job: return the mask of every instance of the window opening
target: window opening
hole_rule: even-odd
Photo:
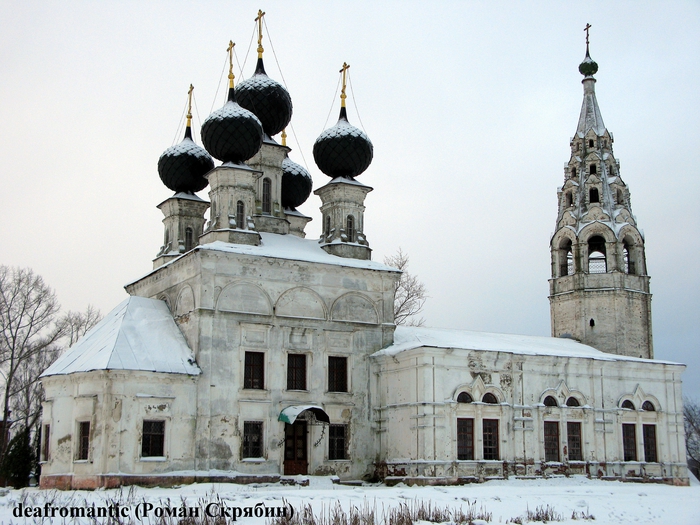
[[[87,460],[89,457],[90,435],[90,421],[84,421],[79,423],[78,455],[78,460]]]
[[[498,400],[494,394],[490,393],[486,393],[482,398],[482,402],[484,403],[491,404],[498,404]]]
[[[651,424],[644,424],[643,427],[643,434],[644,450],[645,462],[658,462],[657,453],[656,438],[655,425]]]
[[[653,404],[649,401],[645,401],[642,405],[642,410],[654,412],[655,410],[655,408]]]
[[[50,426],[51,425],[47,424],[43,426],[42,445],[43,443],[42,449],[43,461],[48,461],[50,458]]]
[[[330,234],[331,226],[331,219],[329,215],[327,215],[325,219],[325,231],[326,235]]]
[[[306,390],[306,355],[302,354],[288,354],[288,363],[287,386],[287,390]]]
[[[571,192],[567,192],[565,195],[565,199],[566,207],[571,207],[573,203],[572,193]]]
[[[329,385],[328,392],[348,392],[347,383],[347,357],[340,357],[330,356],[328,361]]]
[[[559,423],[546,421],[544,424],[544,437],[545,461],[552,461],[557,462],[560,460],[559,451]]]
[[[572,177],[576,177],[577,176],[577,172],[576,168],[572,168],[571,173]]]
[[[567,422],[567,433],[568,455],[570,461],[583,461],[581,430],[581,422]]]
[[[165,421],[157,421],[143,420],[142,443],[141,457],[164,457]]]
[[[592,328],[595,327],[595,323],[594,319],[591,318],[589,322],[589,326]]]
[[[346,222],[346,233],[348,242],[355,242],[355,228],[354,217],[348,214]]]
[[[194,237],[193,230],[190,226],[185,229],[185,249],[186,251],[190,251],[194,246]]]
[[[245,421],[244,425],[242,458],[255,458],[262,457],[262,436],[263,422],[253,422]]]
[[[622,403],[621,407],[625,409],[635,410],[635,406],[634,405],[630,400],[626,400]]]
[[[499,421],[495,419],[484,419],[482,423],[483,427],[483,456],[485,460],[499,460],[499,434],[498,427]]]
[[[634,424],[622,424],[623,436],[623,443],[624,461],[637,461],[636,438],[636,430]]]
[[[547,396],[544,400],[544,405],[550,407],[557,407],[558,405],[557,401],[556,400],[553,396]]]
[[[559,252],[560,256],[559,265],[560,263],[559,274],[562,277],[568,275],[573,275],[574,271],[574,264],[572,250],[572,243],[570,239],[566,239],[560,246],[560,250]]]
[[[569,397],[566,402],[566,406],[571,407],[579,407],[580,405],[579,401],[574,397],[572,396],[573,397]]]
[[[469,393],[465,392],[461,392],[458,396],[457,398],[457,402],[460,403],[470,403],[474,402],[472,397]]]
[[[594,141],[593,139],[589,139],[589,147],[592,148],[594,147]]]
[[[343,460],[348,459],[346,448],[347,430],[347,425],[343,424],[331,424],[329,427],[329,452],[328,456],[329,460]]]
[[[600,236],[592,236],[588,242],[588,251],[589,255],[588,268],[589,273],[606,273],[607,271],[605,240]]]
[[[262,212],[265,214],[271,214],[272,209],[271,206],[271,180],[268,178],[264,178],[263,181],[262,207]]]
[[[245,229],[245,207],[243,202],[239,200],[236,207],[236,225],[238,229]]]
[[[244,389],[264,389],[264,353],[260,352],[245,352],[244,377]]]
[[[595,164],[591,164],[589,168],[589,172],[591,175],[596,174],[597,174],[597,167]]]
[[[474,460],[474,419],[470,418],[457,418],[457,460]]]
[[[631,258],[630,254],[631,252],[630,248],[627,242],[624,242],[623,254],[624,260],[624,266],[626,274],[636,274],[635,262]]]
[[[589,194],[589,202],[592,203],[598,203],[600,202],[599,197],[599,192],[597,188],[591,188]]]

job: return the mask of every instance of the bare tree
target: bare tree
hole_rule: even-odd
[[[65,326],[56,322],[59,306],[53,290],[45,284],[42,278],[29,269],[0,266],[0,374],[4,380],[3,419],[6,425],[9,420],[12,404],[21,390],[21,385],[34,369],[32,362],[46,360],[45,354],[54,353],[58,339],[64,334]],[[0,455],[4,454],[7,443],[3,440]]]
[[[65,347],[70,348],[74,344],[102,319],[102,315],[99,309],[95,309],[92,305],[88,305],[85,312],[77,312],[69,311],[63,316],[62,321],[65,325]]]
[[[700,403],[685,397],[683,409],[685,433],[687,455],[694,465],[695,476],[698,476],[698,467],[700,467]]]
[[[424,318],[415,318],[422,310],[425,302],[428,296],[425,286],[415,275],[410,274],[407,270],[409,262],[409,257],[400,248],[395,255],[384,257],[384,264],[394,267],[402,271],[401,277],[395,286],[394,319],[396,325],[421,326],[424,324]]]

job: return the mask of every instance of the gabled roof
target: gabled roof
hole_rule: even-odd
[[[174,320],[167,306],[163,301],[135,296],[131,296],[120,304],[75,344],[43,373],[41,377],[99,370],[131,370],[196,375],[202,373],[194,360],[192,352]]]
[[[456,349],[502,352],[523,355],[534,355],[583,358],[607,361],[631,361],[662,364],[679,364],[674,362],[637,358],[606,353],[580,343],[572,339],[538,336],[468,331],[464,330],[397,326],[394,335],[394,343],[371,355],[375,357],[384,356],[393,356],[405,351],[421,348]]]

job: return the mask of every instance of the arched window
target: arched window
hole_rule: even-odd
[[[630,245],[625,241],[623,245],[624,246],[623,250],[624,266],[625,272],[629,274],[636,274],[635,262],[631,259],[631,252]]]
[[[498,401],[495,395],[491,393],[487,393],[482,397],[482,401],[483,403],[492,404],[498,404]]]
[[[187,227],[185,231],[185,250],[187,251],[191,250],[194,246],[194,239],[193,230],[191,227]]]
[[[599,203],[600,201],[599,196],[599,192],[597,188],[591,188],[589,194],[589,199],[590,203]]]
[[[594,141],[593,139],[589,139],[589,148],[593,148],[594,146]]]
[[[577,175],[577,171],[575,167],[571,169],[571,176],[575,178]]]
[[[569,397],[566,401],[566,406],[571,407],[579,407],[580,405],[579,401],[574,397],[572,396],[573,397]]]
[[[562,277],[568,275],[573,275],[574,271],[574,267],[572,251],[572,243],[570,239],[566,239],[560,244],[559,255],[559,266],[560,264],[559,272],[559,276]]]
[[[573,199],[572,194],[571,192],[567,192],[565,195],[565,203],[566,207],[571,207],[573,204]]]
[[[553,396],[547,396],[544,400],[544,405],[550,407],[557,407],[558,405],[557,401],[556,400]]]
[[[348,214],[346,222],[346,233],[348,242],[355,242],[355,230],[354,217]]]
[[[607,273],[606,254],[606,247],[604,238],[600,236],[592,236],[588,242],[588,273]]]
[[[597,172],[597,167],[595,164],[591,164],[589,168],[589,173],[592,174],[596,174]]]
[[[328,214],[325,218],[325,233],[326,235],[330,234],[331,226],[331,219],[329,215]]]
[[[656,411],[654,405],[649,401],[645,401],[642,405],[642,410],[647,411],[654,412]]]
[[[474,402],[472,397],[469,393],[465,392],[461,392],[458,396],[457,398],[457,402],[460,403],[470,403]]]
[[[236,224],[238,229],[245,229],[245,207],[243,202],[239,200],[236,207]]]
[[[272,209],[271,202],[272,201],[271,196],[271,180],[268,178],[264,178],[263,181],[262,206],[262,212],[265,214],[271,214]]]
[[[622,404],[621,406],[624,410],[625,409],[635,410],[635,407],[633,403],[629,400],[625,400]]]
[[[618,189],[617,192],[617,203],[620,204],[624,204],[624,195],[621,189]]]

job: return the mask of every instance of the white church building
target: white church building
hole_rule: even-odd
[[[604,126],[594,90],[597,67],[588,54],[580,67],[585,96],[558,200],[557,229],[551,240],[552,276],[550,286],[552,338],[395,326],[393,305],[399,270],[373,261],[364,222],[364,198],[373,189],[356,180],[372,161],[372,145],[367,135],[347,121],[343,86],[339,122],[321,134],[312,148],[317,165],[330,179],[313,193],[321,199],[322,238],[305,239],[306,217],[295,209],[310,196],[313,181],[306,170],[289,159],[283,133],[293,114],[288,91],[265,73],[260,45],[255,75],[235,85],[231,67],[228,102],[205,120],[201,132],[204,149],[193,142],[189,115],[184,141],[164,152],[158,163],[160,178],[175,194],[159,205],[164,215],[164,241],[150,273],[125,286],[130,296],[42,374],[46,400],[43,407],[41,488],[107,488],[125,484],[163,485],[202,481],[274,481],[294,475],[335,475],[341,480],[382,479],[389,483],[464,483],[497,478],[579,474],[592,477],[687,484],[681,389],[683,365],[653,359],[649,281],[643,242],[613,150],[613,136]],[[209,186],[209,203],[194,194]]]

